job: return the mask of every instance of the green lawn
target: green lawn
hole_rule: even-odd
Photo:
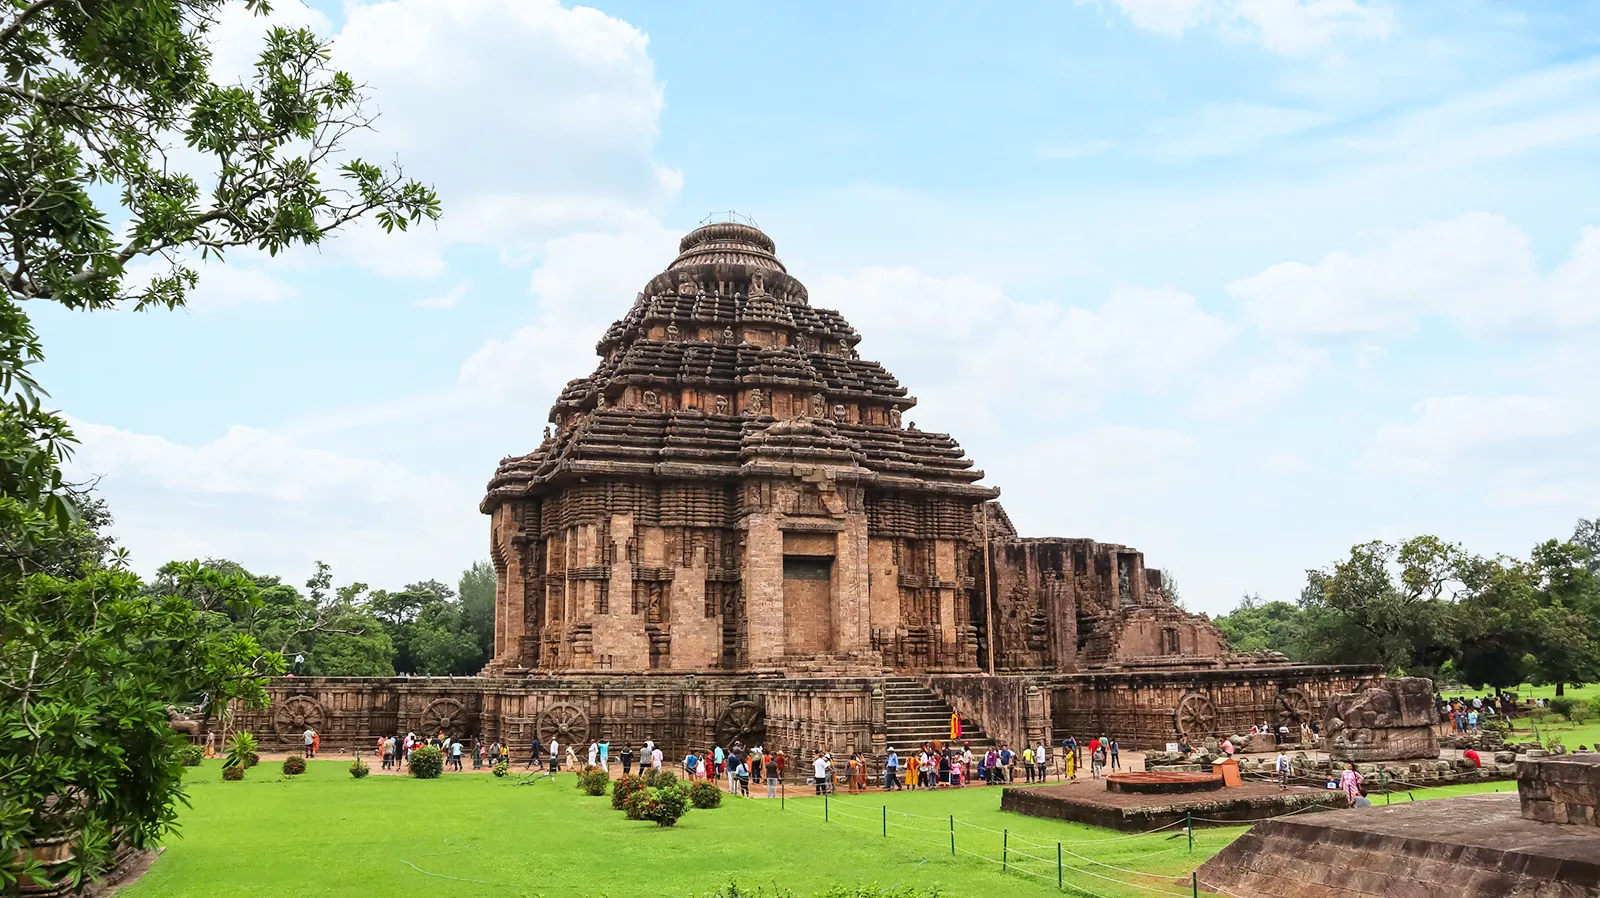
[[[183,830],[144,879],[123,893],[128,898],[197,898],[441,894],[455,898],[536,896],[634,896],[698,898],[736,881],[744,890],[780,887],[803,897],[841,886],[911,887],[955,898],[1038,896],[1056,892],[1056,842],[1061,840],[1066,867],[1065,881],[1087,895],[1123,898],[1160,892],[1188,896],[1187,873],[1244,831],[1242,826],[1197,831],[1194,852],[1175,830],[1129,838],[1118,832],[1001,813],[997,788],[840,797],[827,803],[810,796],[779,802],[728,799],[721,809],[692,811],[673,829],[627,820],[603,798],[587,797],[574,788],[571,774],[530,786],[482,775],[456,775],[429,782],[381,775],[353,781],[341,761],[313,761],[301,778],[283,778],[274,764],[257,767],[242,783],[223,783],[215,761],[192,771],[191,806],[182,816]],[[1415,793],[1503,790],[1505,783]],[[958,855],[950,854],[950,820],[955,815]],[[1009,841],[1008,870],[1001,871],[1002,839]],[[883,806],[888,806],[888,838],[884,838]]]
[[[1581,745],[1594,749],[1600,745],[1600,719],[1590,719],[1581,724],[1576,724],[1556,716],[1552,716],[1537,726],[1541,742],[1547,740],[1553,735],[1559,737],[1569,750],[1577,748]],[[1535,698],[1552,698],[1555,694],[1554,686],[1537,687],[1525,684],[1516,690],[1520,699]],[[1567,686],[1563,694],[1573,698],[1592,699],[1600,696],[1600,684],[1580,687]],[[1514,719],[1514,742],[1534,739],[1532,725],[1525,716]]]

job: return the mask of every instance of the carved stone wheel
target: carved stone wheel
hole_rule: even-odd
[[[461,702],[446,698],[433,701],[426,707],[421,716],[421,732],[426,735],[432,735],[442,731],[447,735],[458,737],[464,734],[456,731],[467,722]]]
[[[325,709],[319,701],[308,696],[296,695],[276,704],[272,712],[271,718],[274,731],[280,742],[295,744],[301,743],[304,730],[309,727],[321,733],[327,718]]]
[[[562,744],[577,745],[588,741],[589,723],[587,714],[581,709],[569,704],[557,704],[543,711],[538,718],[537,735],[547,747],[552,739],[556,739]]]
[[[715,735],[718,745],[729,747],[737,740],[747,747],[752,747],[764,740],[766,730],[763,707],[752,701],[740,700],[732,703],[719,714],[715,726]]]
[[[1292,688],[1279,693],[1276,704],[1279,718],[1293,728],[1312,719],[1312,708],[1309,698],[1299,689]]]
[[[1182,736],[1192,740],[1212,735],[1216,730],[1218,718],[1216,709],[1210,698],[1198,693],[1189,693],[1181,698],[1175,709],[1175,722],[1177,730]]]

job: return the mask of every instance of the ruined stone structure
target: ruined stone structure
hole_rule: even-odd
[[[1570,756],[1517,761],[1518,794],[1496,793],[1278,818],[1257,825],[1198,868],[1199,888],[1239,898],[1384,898],[1431,895],[1482,898],[1600,898],[1600,838],[1595,837],[1595,807],[1600,794],[1600,755],[1581,753]]]
[[[469,680],[285,680],[274,684],[275,711],[247,717],[256,728],[300,732],[275,717],[291,707],[321,709],[326,742],[364,744],[368,733],[434,727],[445,707],[467,732],[493,734],[519,748],[564,720],[584,723],[586,733],[704,747],[705,740],[736,727],[790,750],[907,747],[937,736],[953,707],[969,722],[969,738],[1056,743],[1058,733],[1115,732],[1125,745],[1160,745],[1182,733],[1196,739],[1271,718],[1295,724],[1320,713],[1331,695],[1358,689],[1377,678],[1375,669],[1289,666],[1282,657],[1232,655],[1216,626],[1170,601],[1160,574],[1133,548],[1089,539],[1021,538],[970,460],[951,436],[918,430],[906,416],[916,402],[886,369],[857,352],[862,337],[836,312],[811,306],[805,286],[786,271],[769,236],[746,223],[718,221],[685,235],[678,254],[599,340],[596,370],[566,386],[551,409],[543,441],[531,454],[502,459],[483,499],[497,581],[494,657],[481,677]]]
[[[1356,694],[1338,695],[1330,702],[1324,727],[1329,755],[1333,760],[1364,762],[1438,758],[1441,750],[1433,727],[1439,722],[1432,681],[1425,678],[1400,678],[1382,681]]]

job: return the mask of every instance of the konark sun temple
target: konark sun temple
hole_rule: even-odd
[[[379,733],[446,731],[502,740],[522,757],[532,740],[656,742],[675,752],[741,740],[804,755],[821,748],[878,755],[947,736],[950,714],[959,712],[973,746],[1109,734],[1128,746],[1151,746],[1321,716],[1332,696],[1356,692],[1380,678],[1376,668],[1293,665],[1276,655],[1236,655],[1210,620],[1177,607],[1139,550],[1090,538],[1022,537],[955,438],[917,429],[906,416],[916,401],[887,369],[857,352],[862,338],[836,311],[815,307],[766,234],[742,222],[716,222],[685,235],[678,253],[599,339],[595,371],[568,384],[552,406],[543,442],[527,454],[502,459],[482,502],[497,579],[494,659],[474,678],[285,678],[274,682],[270,707],[243,715],[238,725],[290,745],[310,723],[335,747],[364,747]]]

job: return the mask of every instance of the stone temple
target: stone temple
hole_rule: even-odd
[[[770,237],[747,223],[726,220],[700,226],[598,341],[595,371],[569,383],[554,402],[543,442],[529,454],[502,459],[483,499],[497,584],[494,658],[479,678],[287,679],[273,684],[274,705],[243,723],[291,739],[308,723],[320,723],[326,741],[364,745],[379,732],[448,727],[525,747],[535,735],[700,747],[741,737],[803,753],[821,747],[878,754],[945,734],[951,708],[961,714],[974,741],[1031,742],[1106,733],[1133,747],[1249,729],[1255,722],[1319,718],[1332,695],[1355,692],[1379,678],[1375,668],[1290,665],[1280,656],[1237,656],[1211,621],[1177,606],[1135,548],[1085,539],[1019,537],[984,477],[951,436],[918,430],[906,414],[917,402],[886,368],[857,351],[862,338],[838,312],[812,306],[806,287],[786,270]]]

